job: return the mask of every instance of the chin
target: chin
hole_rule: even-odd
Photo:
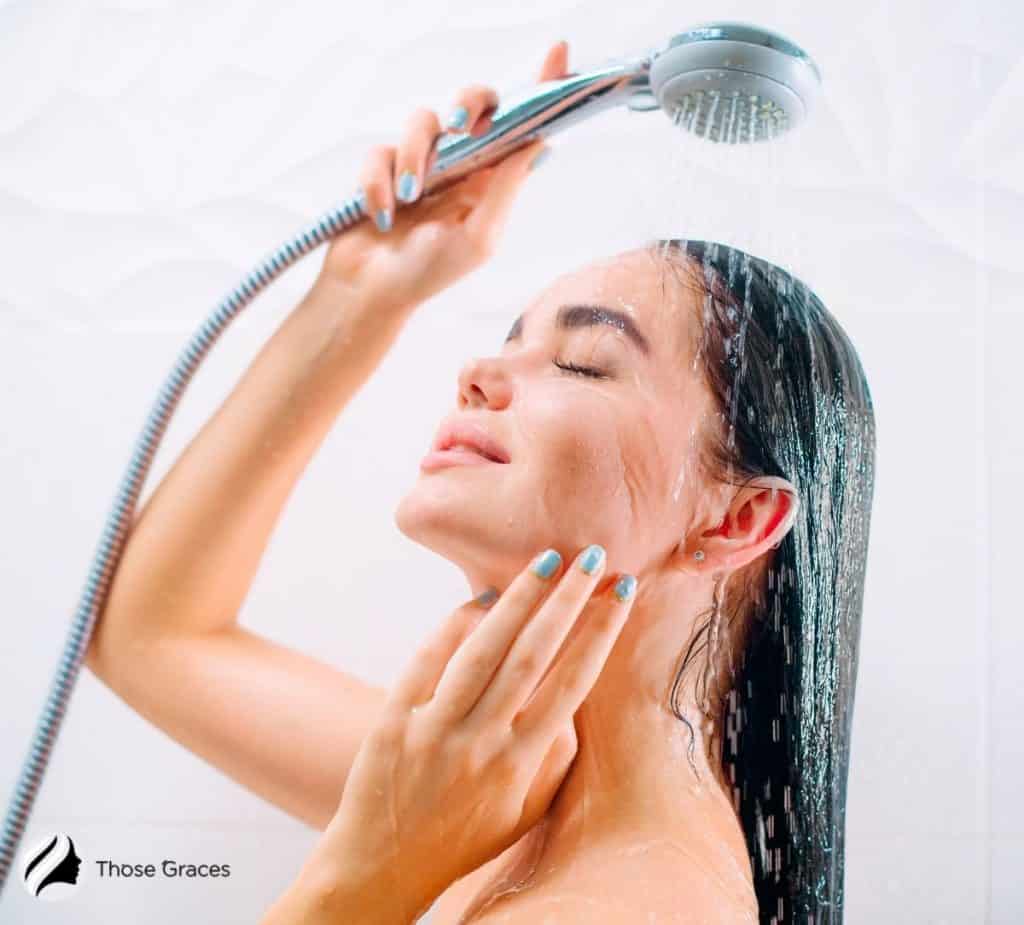
[[[399,530],[410,539],[441,553],[450,546],[453,538],[473,531],[466,519],[477,506],[455,485],[443,477],[421,476],[400,501],[394,512],[394,521]]]
[[[393,520],[400,532],[414,541],[418,541],[423,528],[424,514],[423,507],[418,498],[413,497],[414,492],[404,496],[399,502],[394,511]]]
[[[514,519],[503,516],[497,499],[492,495],[483,500],[477,492],[467,492],[459,480],[430,476],[423,476],[399,502],[392,517],[398,529],[409,539],[449,560],[464,569],[481,569],[486,562],[492,567],[519,545]],[[495,526],[505,524],[505,530]]]

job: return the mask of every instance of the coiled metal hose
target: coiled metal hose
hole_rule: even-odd
[[[4,886],[40,786],[89,642],[95,621],[106,600],[110,582],[118,564],[141,491],[153,459],[181,397],[203,359],[226,328],[262,290],[298,260],[323,243],[366,217],[366,203],[362,189],[354,196],[330,210],[263,259],[213,311],[188,342],[165,381],[143,427],[107,519],[74,616],[60,660],[7,811],[0,840],[0,894]]]

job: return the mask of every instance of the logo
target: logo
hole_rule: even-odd
[[[32,896],[44,901],[60,901],[73,895],[78,890],[79,870],[83,860],[77,855],[72,839],[67,834],[57,833],[48,836],[35,845],[25,856],[22,879],[26,889]]]

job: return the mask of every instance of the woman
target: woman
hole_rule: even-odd
[[[555,921],[841,922],[845,791],[874,460],[871,397],[855,352],[835,320],[807,288],[777,268],[728,247],[673,240],[601,260],[560,277],[527,307],[497,354],[468,362],[459,373],[455,408],[444,423],[473,424],[490,460],[430,456],[395,514],[400,530],[459,565],[473,592],[506,588],[540,548],[556,547],[567,563],[592,544],[603,546],[608,575],[637,576],[633,607],[573,723],[575,758],[540,821],[500,854],[450,885],[434,906],[432,924]],[[418,197],[441,125],[433,112],[418,110],[400,147],[374,148],[361,177],[370,213],[378,218],[332,241],[316,284],[256,358],[237,387],[151,496],[131,533],[86,662],[125,701],[182,743],[254,791],[321,830],[332,820],[360,745],[379,719],[387,693],[245,630],[235,620],[277,517],[293,486],[340,410],[374,370],[414,308],[477,267],[494,251],[502,224],[539,143],[433,196]],[[464,90],[461,130],[483,131],[497,98],[489,87]],[[565,75],[567,47],[550,49],[539,79]],[[394,196],[411,202],[396,214]]]

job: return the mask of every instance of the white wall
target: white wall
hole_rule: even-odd
[[[465,595],[459,572],[401,536],[391,517],[441,416],[451,407],[459,364],[473,352],[496,350],[515,312],[558,273],[659,235],[724,239],[795,269],[841,320],[861,354],[877,406],[878,459],[849,793],[847,866],[848,922],[1016,922],[1024,918],[1024,814],[1015,786],[1021,768],[1019,654],[1024,648],[1018,589],[1024,474],[1020,420],[1024,58],[1019,46],[1024,13],[1009,1],[880,4],[632,1],[405,3],[271,3],[43,2],[0,3],[0,486],[4,639],[0,659],[0,802],[10,795],[115,489],[155,392],[189,334],[258,258],[354,187],[354,174],[371,143],[396,141],[411,108],[425,104],[445,113],[455,89],[475,81],[510,90],[532,80],[549,42],[569,38],[573,68],[648,47],[701,20],[738,18],[779,30],[804,46],[824,69],[825,97],[802,133],[785,146],[714,153],[677,134],[660,114],[610,113],[553,140],[550,160],[528,181],[495,261],[419,311],[371,381],[346,410],[290,499],[242,616],[245,625],[379,684],[391,682],[428,629]],[[70,905],[33,902],[13,875],[0,903],[2,922],[253,923],[295,873],[316,834],[233,783],[140,718],[83,671],[21,849],[53,829],[73,833],[86,862],[98,858],[230,862],[230,880],[84,883]],[[320,250],[266,291],[216,347],[181,404],[147,483],[147,495],[314,277]]]

